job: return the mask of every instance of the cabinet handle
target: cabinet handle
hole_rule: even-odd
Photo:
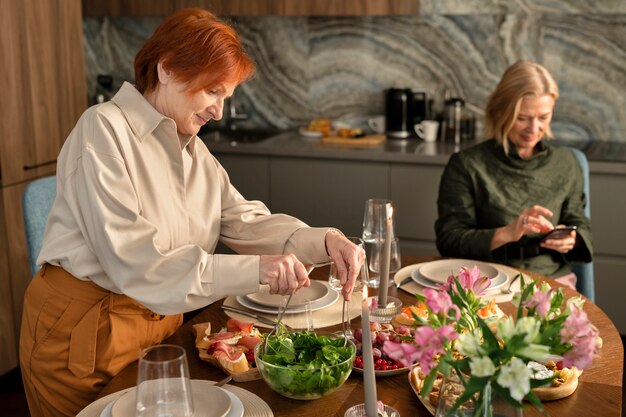
[[[23,168],[25,170],[30,170],[35,169],[49,165],[56,163],[58,161],[55,159],[53,160],[52,160],[44,162],[31,165],[24,165]]]

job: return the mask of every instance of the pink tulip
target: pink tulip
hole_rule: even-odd
[[[458,274],[457,279],[462,287],[467,291],[471,291],[478,296],[482,295],[491,285],[491,279],[486,276],[482,277],[480,275],[480,269],[475,265],[471,270],[465,267],[461,267]],[[452,288],[456,292],[456,288],[454,282],[454,276],[450,275],[447,282],[440,287],[447,292]]]
[[[449,294],[445,292],[428,288],[424,290],[424,294],[426,298],[426,303],[429,308],[436,314],[442,313],[443,315],[447,317],[450,310],[454,310],[456,320],[458,320],[460,316],[460,311],[458,306],[454,305]]]
[[[551,302],[551,297],[554,290],[550,289],[549,291],[545,292],[538,290],[535,291],[531,298],[525,301],[523,305],[528,308],[535,309],[535,311],[540,317],[545,318],[550,310]]]
[[[598,335],[598,331],[596,327],[591,324],[586,313],[573,303],[570,307],[571,312],[570,316],[566,319],[560,332],[562,342],[570,344],[573,347],[563,355],[563,365],[566,367],[575,366],[580,369],[585,369],[590,365],[594,354],[597,353],[596,339]]]
[[[427,326],[423,326],[416,329],[415,338],[415,345],[406,343],[397,343],[389,341],[385,342],[383,349],[387,354],[391,358],[399,361],[407,367],[413,363],[419,363],[424,373],[428,373],[436,364],[435,357],[444,352],[444,344],[449,341],[455,340],[458,336],[453,327],[447,325],[436,329]]]

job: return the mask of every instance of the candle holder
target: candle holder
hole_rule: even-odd
[[[368,302],[370,314],[370,320],[374,322],[385,323],[389,322],[397,315],[401,313],[401,309],[403,304],[401,300],[395,297],[389,296],[387,298],[387,303],[385,306],[379,305],[377,307],[373,307],[373,305],[377,305],[378,301],[378,297],[369,297]]]
[[[361,403],[362,404],[357,404],[351,407],[345,412],[344,417],[361,417],[365,416],[365,404]],[[387,405],[383,405],[383,411],[387,417],[400,417],[400,413],[392,407]]]

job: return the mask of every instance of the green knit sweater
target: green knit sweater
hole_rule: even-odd
[[[451,156],[441,179],[438,201],[438,218],[435,225],[438,250],[442,256],[465,258],[503,263],[553,277],[561,276],[571,271],[570,262],[590,262],[592,255],[592,241],[590,220],[583,213],[586,200],[583,190],[583,175],[580,166],[572,153],[565,148],[554,147],[544,141],[537,144],[538,152],[529,159],[520,159],[513,146],[508,156],[494,138]],[[535,236],[527,236],[492,252],[489,247],[495,229],[515,221],[523,208],[538,204],[549,209],[555,214],[549,219],[554,225],[561,224],[577,226],[577,241],[574,249],[564,255],[554,251],[538,248],[539,238]]]

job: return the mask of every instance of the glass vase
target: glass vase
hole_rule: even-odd
[[[457,400],[463,392],[463,385],[456,374],[453,371],[450,376],[444,379],[441,388],[439,398],[439,402],[436,410],[435,417],[523,417],[523,409],[516,407],[505,400],[496,395],[492,390],[490,381],[483,389],[482,408],[476,399],[476,401],[469,401],[460,405],[456,410],[452,411],[452,409]]]

